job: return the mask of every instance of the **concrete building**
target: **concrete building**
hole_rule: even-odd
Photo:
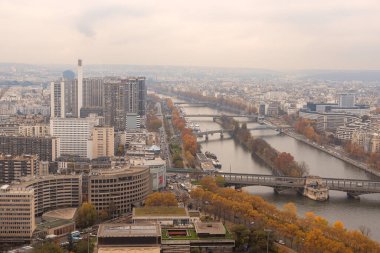
[[[89,140],[90,142],[91,156],[88,158],[92,159],[95,159],[101,157],[113,157],[114,155],[114,131],[113,127],[99,127],[97,126],[92,129],[91,139]]]
[[[182,226],[190,224],[190,217],[187,209],[179,207],[144,207],[142,208],[134,208],[132,218],[133,223],[138,224],[143,223],[141,224],[148,223],[157,223],[163,226],[175,226],[182,225]]]
[[[106,123],[108,126],[112,126],[117,130],[125,130],[126,124],[126,113],[136,113],[141,116],[145,115],[146,94],[145,77],[140,77],[134,78],[130,78],[124,79],[117,78],[113,79],[108,79],[104,80],[104,114]]]
[[[77,81],[78,95],[78,100],[77,113],[77,117],[80,117],[80,111],[83,105],[83,73],[82,60],[80,59],[78,59],[77,75],[78,79]]]
[[[0,183],[9,183],[18,178],[26,176],[33,176],[39,173],[39,162],[38,155],[24,155],[20,156],[14,155],[8,155],[0,154]]]
[[[77,117],[78,107],[78,84],[77,79],[64,79],[65,97],[65,111],[66,117]]]
[[[82,109],[85,108],[101,108],[102,110],[103,104],[103,99],[104,95],[103,90],[104,79],[102,78],[84,78],[83,81],[83,102]]]
[[[55,161],[61,155],[60,148],[60,139],[53,137],[34,137],[12,136],[0,136],[0,153],[15,155],[32,154],[38,154],[40,161],[50,161],[48,162]]]
[[[51,95],[50,93],[51,107],[51,114],[50,112],[51,118],[64,118],[65,116],[65,84],[63,80],[61,81],[51,82],[50,87]]]
[[[127,132],[129,130],[136,129],[140,128],[141,122],[141,120],[140,115],[139,115],[136,113],[127,113],[126,116],[126,128]]]
[[[0,187],[0,243],[30,243],[35,226],[35,214],[34,195],[34,191],[32,188],[12,187],[9,185],[4,185]]]
[[[132,224],[100,224],[98,229],[97,252],[100,253],[136,252],[143,253],[160,253],[161,235],[161,228],[159,224],[138,224],[140,225]]]
[[[342,93],[338,93],[338,103],[339,107],[354,107],[356,99],[356,97],[355,93],[349,92],[344,92]]]
[[[38,137],[42,137],[49,136],[50,134],[50,128],[49,124],[37,124],[35,125],[20,125],[18,129],[19,131],[18,130],[19,135],[24,136]]]
[[[166,161],[158,157],[154,158],[156,159],[150,160],[136,158],[132,158],[130,159],[130,163],[135,166],[146,166],[149,168],[151,176],[152,184],[152,189],[153,191],[157,191],[162,189],[166,187]]]
[[[58,118],[50,120],[50,131],[51,135],[60,139],[60,147],[61,155],[73,155],[83,157],[90,157],[90,149],[88,141],[91,135],[92,130],[95,126],[99,125],[99,119],[95,117],[93,118],[87,117],[89,118],[72,118],[58,119]]]
[[[37,176],[23,177],[12,183],[12,187],[20,188],[33,188],[35,201],[34,202],[35,212],[34,210],[36,216],[42,215],[44,212],[49,211],[55,209],[69,207],[79,207],[82,202],[82,175],[50,175],[46,176]]]
[[[300,110],[299,115],[301,117],[312,120],[316,121],[316,127],[318,131],[330,131],[335,132],[337,128],[359,120],[359,117],[352,115],[351,115],[344,113],[322,113],[304,110]]]
[[[98,212],[103,210],[107,211],[110,216],[115,217],[122,215],[122,214],[132,212],[132,208],[136,206],[140,206],[145,198],[151,191],[150,173],[149,168],[136,168],[125,165],[121,167],[117,166],[107,169],[91,170],[88,181],[88,199],[95,207]]]
[[[352,140],[352,136],[354,132],[362,129],[364,130],[368,130],[370,126],[369,122],[363,122],[360,120],[358,121],[356,121],[343,126],[338,127],[336,131],[336,137],[341,140]]]

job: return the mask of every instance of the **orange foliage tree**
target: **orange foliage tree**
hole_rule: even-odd
[[[146,206],[178,206],[178,203],[176,197],[173,193],[169,192],[156,192],[147,196],[145,203]]]

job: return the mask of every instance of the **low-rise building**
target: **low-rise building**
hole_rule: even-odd
[[[190,224],[190,217],[187,209],[179,207],[146,207],[142,208],[133,208],[132,220],[134,224],[143,223],[148,223],[146,222],[154,223],[158,223],[164,226],[170,226],[185,225],[185,226]]]

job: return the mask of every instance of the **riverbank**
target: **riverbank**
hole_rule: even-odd
[[[348,163],[373,175],[380,178],[380,172],[374,170],[370,168],[365,164],[354,160],[342,154],[335,150],[332,150],[329,148],[321,146],[315,143],[315,144],[311,141],[302,136],[298,135],[298,134],[287,131],[283,131],[283,134],[309,145],[334,157]]]

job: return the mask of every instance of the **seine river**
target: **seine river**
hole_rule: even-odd
[[[331,223],[337,220],[342,221],[348,229],[357,229],[363,225],[370,229],[370,237],[375,240],[380,241],[380,194],[361,195],[360,200],[348,199],[346,193],[335,191],[330,191],[330,199],[325,202],[317,202],[298,195],[292,191],[283,192],[280,194],[275,194],[272,188],[257,186],[244,188],[249,192],[253,194],[258,195],[280,208],[286,203],[291,202],[296,204],[299,215],[302,216],[307,212],[312,212],[325,218]],[[375,179],[374,177],[342,161],[299,141],[287,136],[279,135],[277,131],[270,130],[251,131],[253,135],[263,138],[275,148],[280,151],[287,152],[293,155],[297,161],[304,161],[307,165],[309,169],[309,174],[325,177],[347,178],[358,179]],[[203,138],[198,139],[202,147],[202,151],[209,151],[216,154],[219,160],[222,164],[222,171],[230,172],[261,174],[272,174],[271,170],[259,161],[253,158],[248,151],[245,150],[225,133],[225,139],[220,139],[220,134],[215,134],[209,137],[209,141],[205,142]],[[220,129],[220,125],[212,121],[212,118],[190,118],[192,122],[199,124],[202,131],[207,130]],[[217,110],[207,107],[187,107],[184,105],[183,110],[188,114],[209,114],[218,113]],[[258,123],[248,123],[249,128],[254,126]]]

